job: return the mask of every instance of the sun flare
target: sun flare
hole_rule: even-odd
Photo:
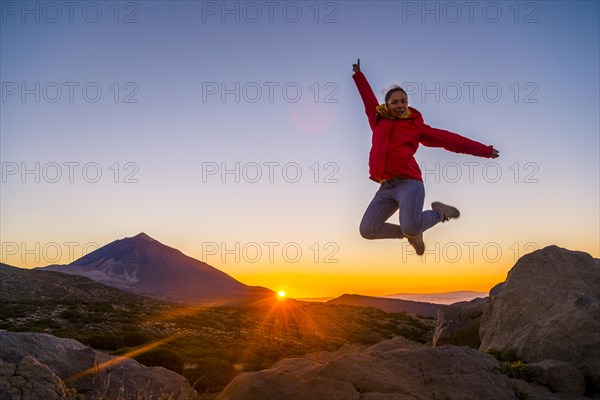
[[[286,296],[286,292],[282,290],[283,291],[279,291],[278,294],[278,296],[281,298],[285,298]]]

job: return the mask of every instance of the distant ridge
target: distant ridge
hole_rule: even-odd
[[[384,311],[393,313],[404,312],[417,315],[437,317],[438,310],[442,307],[442,305],[436,304],[403,300],[364,296],[355,294],[345,294],[337,298],[326,302],[328,304],[338,304],[371,307],[379,309]]]
[[[176,249],[163,244],[143,232],[135,236],[114,241],[67,265],[51,265],[40,269],[84,276],[100,283],[140,295],[156,299],[192,305],[241,305],[275,295],[270,289],[248,286],[219,270],[201,261],[188,256]]]
[[[488,297],[488,292],[466,291],[457,291],[437,293],[402,293],[379,296],[371,296],[369,297],[407,300],[428,303],[447,305],[465,301],[469,301],[476,298],[483,298]],[[297,298],[296,300],[308,302],[326,302],[329,300],[335,299],[335,297],[315,297],[311,298]]]
[[[327,301],[335,299],[335,297],[314,297],[310,298],[296,298],[296,300],[306,302],[327,302]]]
[[[472,300],[476,298],[483,298],[488,297],[488,292],[466,291],[451,291],[453,292],[433,293],[420,294],[416,293],[406,293],[386,295],[379,297],[387,298],[426,302],[437,304],[443,304],[447,305],[459,302]]]

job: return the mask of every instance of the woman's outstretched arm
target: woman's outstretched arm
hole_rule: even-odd
[[[441,129],[433,128],[424,123],[420,141],[424,145],[430,147],[441,147],[452,152],[468,154],[481,157],[494,158],[499,157],[499,152],[490,145],[488,146],[455,133]]]
[[[374,129],[377,120],[376,107],[378,106],[378,102],[376,97],[371,87],[366,78],[360,69],[360,60],[358,60],[357,64],[353,64],[353,70],[355,73],[353,77],[365,107],[365,112],[368,118],[371,129]]]

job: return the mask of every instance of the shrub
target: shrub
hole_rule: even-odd
[[[111,318],[111,316],[109,315],[104,315],[103,313],[99,312],[93,312],[85,314],[82,317],[82,322],[89,323],[102,323]]]
[[[125,346],[132,347],[138,346],[142,344],[148,343],[151,339],[150,335],[140,332],[126,332],[122,334],[122,339]]]
[[[114,334],[107,334],[103,335],[101,334],[97,334],[83,339],[83,343],[93,348],[100,350],[116,350],[126,345],[122,337]]]
[[[81,313],[75,309],[71,308],[70,308],[63,311],[59,314],[59,317],[69,321],[72,322],[78,322],[81,318]]]
[[[535,379],[535,375],[528,367],[526,363],[518,359],[516,353],[515,349],[510,348],[502,351],[494,348],[490,348],[485,351],[497,359],[497,360],[503,362],[500,371],[511,378],[522,379],[532,383]]]
[[[195,361],[196,367],[184,370],[183,375],[198,392],[213,392],[220,391],[232,380],[236,373],[234,366],[227,361],[211,357],[206,357]]]
[[[2,304],[0,308],[0,319],[17,318],[24,317],[29,314],[29,310],[25,307],[18,307],[21,305],[17,303],[18,304]]]
[[[500,371],[511,378],[521,379],[532,383],[535,379],[535,374],[528,368],[527,364],[520,360],[513,362],[504,362]]]
[[[137,361],[147,366],[160,366],[181,374],[182,373],[185,360],[183,356],[172,350],[160,347],[134,357]]]
[[[416,328],[412,325],[407,325],[409,326],[403,325],[405,326],[397,326],[394,331],[394,333],[413,341],[424,343],[426,340],[423,339],[424,331],[420,330]]]
[[[29,320],[20,328],[24,328],[25,330],[29,330],[33,332],[44,332],[48,330],[55,330],[61,328],[61,324],[55,320],[47,318],[36,320]]]
[[[518,361],[518,359],[516,354],[516,350],[512,348],[509,348],[501,351],[492,347],[486,350],[486,353],[491,355],[499,361],[508,362],[513,362]]]

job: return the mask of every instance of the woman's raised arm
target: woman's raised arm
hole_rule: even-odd
[[[360,95],[363,101],[365,108],[365,112],[368,118],[371,129],[374,129],[377,121],[377,117],[376,108],[379,104],[375,95],[371,87],[366,78],[360,69],[360,59],[358,59],[356,64],[353,64],[353,69],[354,73],[353,78],[355,82]]]

